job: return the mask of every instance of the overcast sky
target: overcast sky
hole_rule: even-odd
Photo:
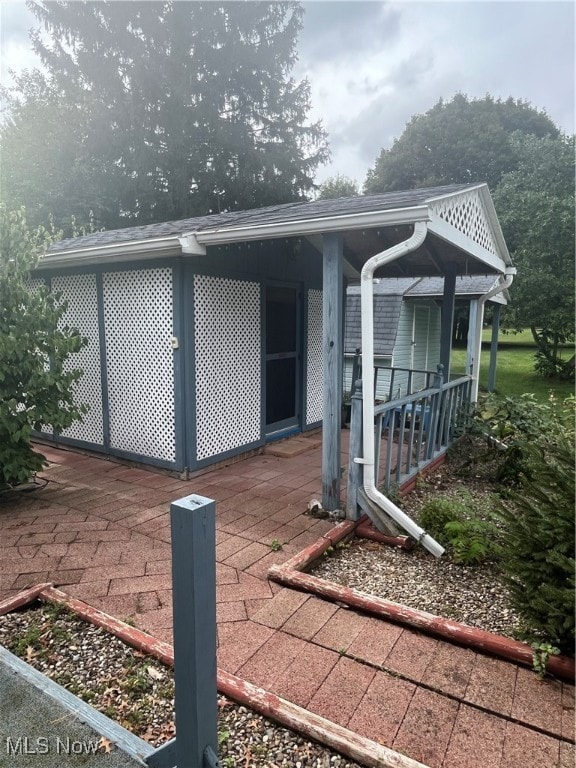
[[[575,4],[571,2],[517,0],[508,2],[473,0],[465,2],[384,2],[380,0],[316,0],[305,3],[304,29],[299,40],[299,61],[294,72],[295,78],[308,77],[312,91],[312,119],[322,119],[329,136],[332,153],[332,164],[319,169],[317,181],[339,173],[363,182],[368,168],[372,166],[381,148],[391,146],[394,138],[400,135],[411,116],[427,111],[441,98],[449,101],[458,91],[477,98],[489,94],[495,97],[523,99],[544,110],[566,133],[574,133]],[[8,80],[7,70],[33,66],[27,34],[36,19],[27,11],[23,0],[1,0],[1,82]]]

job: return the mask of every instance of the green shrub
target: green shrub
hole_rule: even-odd
[[[490,521],[473,517],[466,519],[458,520],[446,523],[444,529],[448,543],[451,548],[453,561],[458,564],[465,565],[477,565],[483,562],[490,556],[495,556],[499,553],[498,538],[499,531],[496,525]]]
[[[574,653],[575,523],[574,436],[568,428],[563,434],[558,432],[542,437],[534,443],[523,443],[521,447],[526,470],[519,478],[519,485],[511,489],[500,505],[499,512],[504,525],[502,537],[502,559],[504,578],[510,589],[513,605],[535,632],[535,639],[545,638],[566,653]]]
[[[463,520],[467,512],[467,510],[463,503],[455,499],[446,497],[437,497],[424,503],[421,509],[419,517],[420,525],[433,537],[438,540],[441,544],[445,545],[449,544],[445,529],[445,526],[449,523]]]
[[[78,351],[87,343],[76,330],[68,328],[61,322],[67,306],[44,287],[32,292],[27,283],[29,272],[35,265],[37,248],[48,236],[46,230],[29,233],[23,211],[10,211],[0,205],[0,491],[28,481],[33,473],[43,468],[44,457],[32,449],[31,442],[32,431],[48,426],[58,432],[68,427],[88,409],[74,403],[74,385],[83,372],[72,369],[67,365],[70,354]]]
[[[441,496],[428,501],[423,505],[420,515],[420,525],[444,546],[449,548],[451,559],[456,563],[462,565],[476,565],[484,562],[487,558],[498,554],[498,539],[499,529],[493,521],[491,508],[479,507],[478,501],[463,490],[456,498]]]
[[[545,403],[539,401],[531,394],[525,394],[517,398],[509,397],[502,398],[494,395],[488,395],[476,409],[473,433],[486,439],[487,451],[478,458],[496,462],[495,476],[496,480],[513,484],[519,482],[522,476],[531,471],[530,463],[527,459],[527,447],[531,445],[544,446],[553,443],[556,437],[560,437],[570,429],[570,420],[574,404],[573,397],[563,402],[558,402],[552,397]]]

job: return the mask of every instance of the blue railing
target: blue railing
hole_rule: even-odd
[[[464,375],[445,383],[440,365],[437,371],[412,371],[412,373],[424,373],[426,386],[418,392],[412,392],[410,386],[404,395],[391,398],[384,402],[376,402],[374,408],[375,476],[376,484],[386,492],[394,486],[400,486],[421,471],[450,446],[461,429],[468,410],[472,380],[470,376]],[[352,453],[361,454],[362,436],[362,398],[360,382],[357,378],[357,386],[354,392],[350,436],[351,453],[350,458],[348,497],[355,499],[362,484],[362,478],[353,459],[361,457]],[[415,376],[406,377],[412,387]],[[347,514],[355,515],[355,510],[347,509]],[[409,369],[397,369],[409,373]],[[354,408],[354,402],[358,404],[359,408]],[[360,373],[358,364],[355,372]]]
[[[469,402],[471,377],[465,376],[445,384],[439,380],[435,386],[375,406],[375,469],[376,483],[389,490],[392,485],[400,485],[422,469],[451,445],[455,437],[459,419],[467,410],[464,406]]]

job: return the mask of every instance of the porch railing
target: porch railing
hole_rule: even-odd
[[[375,406],[375,471],[376,483],[388,490],[394,485],[400,485],[414,475],[450,446],[455,437],[459,417],[466,411],[464,407],[470,400],[471,377],[466,376],[444,384],[440,373],[434,386],[398,399],[394,399]]]
[[[471,392],[471,377],[465,375],[444,383],[441,365],[436,372],[426,370],[426,387],[416,392],[409,391],[401,397],[393,397],[385,402],[376,402],[374,409],[375,473],[376,485],[387,491],[404,483],[423,469],[448,448],[454,440],[461,420],[466,414]],[[352,407],[350,445],[360,446],[362,426],[361,410]],[[353,400],[361,399],[361,393],[356,389]],[[359,489],[349,488],[348,494],[356,494]],[[350,456],[351,462],[357,457]],[[410,377],[410,382],[414,382],[414,377]]]

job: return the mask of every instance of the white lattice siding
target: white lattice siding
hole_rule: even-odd
[[[261,296],[259,283],[196,275],[194,281],[196,431],[196,449],[198,462],[258,441],[261,435]]]
[[[488,251],[493,254],[498,255],[498,249],[491,225],[486,215],[478,190],[471,190],[466,192],[431,202],[430,207],[431,211]]]
[[[62,300],[68,303],[67,309],[61,320],[61,324],[77,328],[82,336],[88,338],[88,345],[79,352],[70,356],[65,365],[65,370],[80,368],[83,372],[82,377],[74,386],[75,403],[89,405],[89,411],[84,417],[62,432],[64,436],[100,445],[104,443],[103,430],[103,411],[102,404],[97,289],[96,276],[91,274],[54,277],[52,281],[52,292],[62,293]]]
[[[175,414],[173,354],[170,343],[173,328],[172,270],[167,268],[104,273],[103,278],[104,312],[110,433],[110,446],[115,449],[171,462],[175,461]]]
[[[322,305],[323,295],[321,290],[308,290],[308,329],[307,362],[306,403],[306,424],[311,424],[322,420],[323,414],[323,309]]]

